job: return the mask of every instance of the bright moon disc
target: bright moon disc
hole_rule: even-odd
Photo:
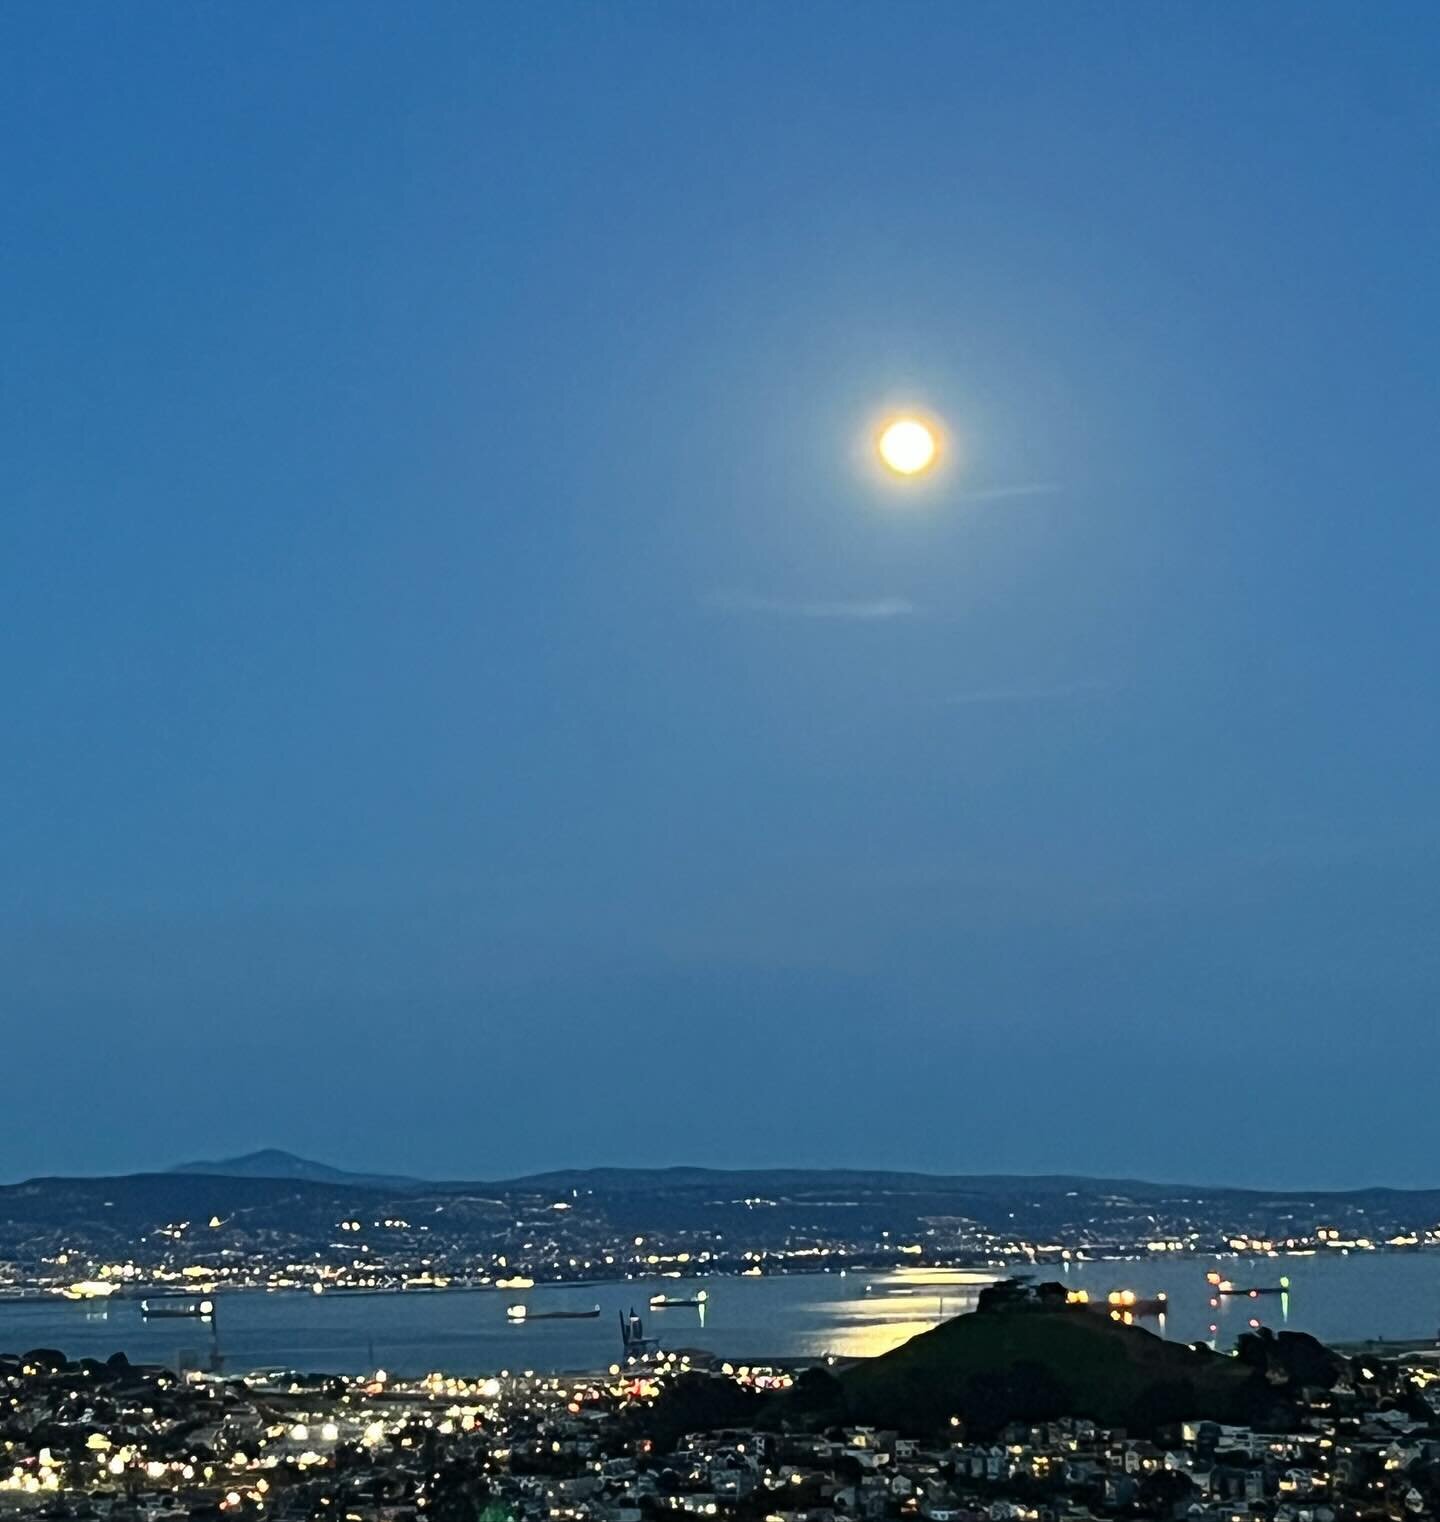
[[[898,474],[908,476],[920,473],[933,463],[937,452],[936,436],[926,425],[913,418],[895,420],[883,429],[878,441],[879,454],[886,466]]]

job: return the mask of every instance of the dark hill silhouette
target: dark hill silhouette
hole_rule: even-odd
[[[381,1189],[424,1187],[424,1181],[401,1176],[352,1172],[304,1158],[280,1149],[267,1148],[229,1159],[194,1161],[176,1165],[167,1171],[176,1174],[197,1174],[216,1177],[289,1180]]]
[[[1057,1303],[1043,1299],[1019,1305],[991,1304],[918,1335],[891,1352],[846,1369],[837,1381],[847,1419],[918,1432],[940,1431],[958,1416],[971,1431],[990,1434],[1011,1421],[1037,1421],[1063,1416],[1088,1417],[1105,1426],[1120,1426],[1132,1433],[1152,1433],[1164,1425],[1191,1418],[1238,1422],[1274,1399],[1254,1372],[1234,1359],[1165,1340],[1137,1326],[1125,1326],[1090,1308],[1063,1305],[1063,1288]]]
[[[764,1398],[744,1397],[730,1382],[695,1372],[667,1388],[643,1421],[645,1431],[664,1449],[685,1432],[756,1422],[767,1428],[820,1430],[853,1422],[919,1436],[953,1434],[957,1417],[971,1437],[991,1438],[1009,1423],[1075,1417],[1147,1437],[1184,1420],[1285,1423],[1293,1414],[1294,1381],[1277,1387],[1275,1368],[1174,1343],[1134,1326],[1125,1326],[1093,1308],[1065,1305],[1063,1286],[1043,1286],[990,1297],[976,1312],[949,1320],[880,1357],[858,1360],[838,1373],[819,1367],[804,1371],[790,1390]],[[1319,1358],[1334,1359],[1316,1343]]]

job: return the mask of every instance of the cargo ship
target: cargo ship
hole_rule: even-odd
[[[1256,1298],[1267,1295],[1282,1295],[1288,1292],[1291,1284],[1287,1276],[1282,1276],[1275,1285],[1239,1286],[1215,1272],[1206,1275],[1207,1282],[1211,1287],[1215,1296]]]
[[[507,1319],[513,1323],[521,1323],[538,1320],[559,1319],[592,1319],[600,1317],[600,1306],[587,1309],[566,1310],[568,1309],[533,1310],[523,1304],[515,1304],[507,1308]]]
[[[1103,1308],[1108,1310],[1113,1319],[1138,1318],[1142,1317],[1157,1318],[1166,1316],[1168,1308],[1168,1297],[1163,1291],[1153,1296],[1138,1295],[1129,1289],[1109,1292]]]
[[[161,1296],[140,1300],[140,1312],[144,1319],[173,1318],[210,1319],[215,1311],[214,1301],[208,1297],[198,1298],[186,1296]]]
[[[648,1303],[651,1309],[657,1310],[675,1308],[696,1308],[704,1306],[708,1299],[708,1292],[702,1289],[691,1297],[671,1297],[661,1293],[651,1296]]]
[[[1113,1319],[1129,1322],[1139,1318],[1156,1318],[1166,1316],[1168,1309],[1168,1297],[1163,1291],[1153,1296],[1144,1296],[1128,1289],[1110,1291],[1103,1299],[1092,1299],[1087,1289],[1069,1291],[1066,1298],[1067,1304],[1082,1306],[1107,1314]]]

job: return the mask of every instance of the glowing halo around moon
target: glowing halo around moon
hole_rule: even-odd
[[[914,416],[895,417],[883,425],[876,440],[876,449],[882,462],[888,470],[901,477],[913,477],[923,474],[933,466],[939,454],[939,443],[936,429]]]

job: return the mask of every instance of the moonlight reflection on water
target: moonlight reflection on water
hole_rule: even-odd
[[[974,1310],[981,1290],[995,1281],[995,1274],[962,1270],[902,1269],[866,1279],[863,1297],[824,1302],[815,1308],[828,1319],[826,1347],[812,1349],[846,1357],[874,1356],[884,1353],[948,1318]]]

